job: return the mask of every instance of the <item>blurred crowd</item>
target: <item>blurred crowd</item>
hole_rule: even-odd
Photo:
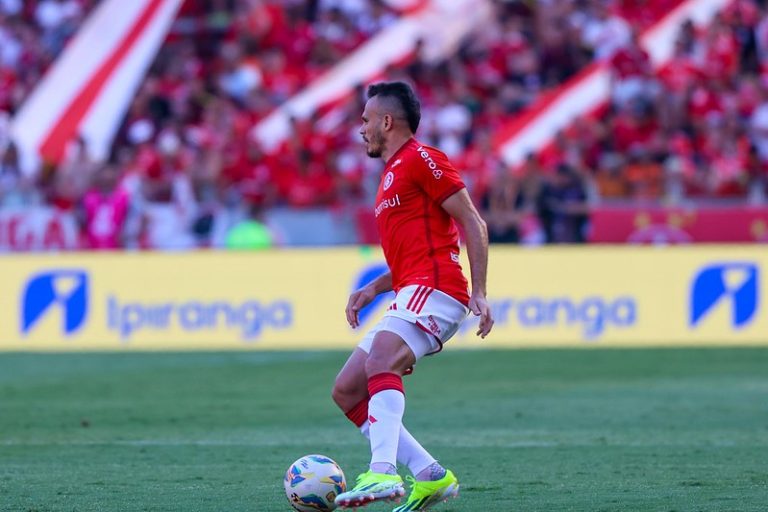
[[[682,206],[694,204],[764,204],[768,188],[768,18],[765,1],[737,0],[717,15],[710,26],[700,30],[687,21],[678,32],[672,60],[660,69],[653,69],[648,53],[641,48],[637,23],[611,33],[618,36],[607,52],[595,52],[593,57],[604,61],[611,72],[611,100],[605,109],[580,119],[559,134],[550,146],[530,158],[518,169],[503,169],[496,173],[496,184],[490,188],[491,213],[488,217],[493,238],[515,240],[532,233],[545,241],[576,242],[585,240],[589,207],[598,202]],[[524,224],[531,212],[535,213],[543,230],[534,230]]]
[[[434,63],[420,52],[384,72],[387,79],[405,79],[414,85],[423,105],[419,139],[445,151],[463,172],[471,193],[484,210],[495,242],[583,242],[589,207],[597,200],[645,200],[675,204],[694,199],[763,200],[768,156],[768,18],[764,0],[736,0],[704,31],[687,24],[679,32],[673,62],[659,71],[652,69],[648,55],[639,45],[639,34],[682,0],[553,0],[523,1],[495,0],[490,24],[468,36],[454,55]],[[269,208],[368,208],[378,183],[380,164],[365,157],[357,131],[364,101],[362,85],[329,116],[321,111],[306,119],[292,119],[292,137],[269,151],[254,138],[253,127],[316,77],[403,15],[381,0],[187,0],[121,126],[108,163],[93,162],[86,139],[73,140],[63,162],[27,176],[19,170],[18,155],[7,134],[7,122],[98,0],[0,0],[0,208],[48,204],[76,214],[83,227],[84,243],[91,247],[138,247],[178,238],[178,246],[218,245],[238,219],[257,219]],[[607,109],[580,120],[557,136],[553,144],[515,169],[504,165],[494,147],[494,134],[543,95],[598,59],[607,63],[612,71],[612,99]],[[169,219],[173,222],[153,222],[153,216]]]

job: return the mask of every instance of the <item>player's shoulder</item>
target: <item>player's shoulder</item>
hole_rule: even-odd
[[[404,152],[403,156],[403,160],[409,168],[417,170],[423,170],[427,169],[433,171],[451,165],[448,158],[445,153],[434,147],[423,143],[413,138],[409,144],[408,151]]]
[[[421,142],[413,138],[412,146],[413,150],[412,153],[419,158],[426,161],[430,158],[443,160],[447,161],[448,159],[447,155],[439,149],[435,147]]]

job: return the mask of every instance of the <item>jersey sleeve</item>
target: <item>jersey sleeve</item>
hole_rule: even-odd
[[[420,149],[416,158],[418,163],[413,170],[413,179],[418,185],[435,203],[440,204],[453,194],[465,187],[459,173],[443,153],[430,149]]]

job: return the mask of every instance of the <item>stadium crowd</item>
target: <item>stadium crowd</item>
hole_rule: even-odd
[[[764,0],[736,0],[704,31],[688,23],[680,31],[672,63],[657,71],[652,69],[648,55],[639,45],[639,34],[682,0],[575,0],[495,1],[491,25],[471,34],[453,56],[433,63],[417,49],[412,57],[385,71],[386,78],[411,81],[422,101],[423,117],[419,138],[444,150],[463,172],[471,193],[485,210],[493,241],[582,242],[589,206],[596,200],[643,200],[672,203],[695,199],[763,200],[768,159],[768,13]],[[364,98],[362,86],[340,106],[341,120],[328,124],[321,111],[307,119],[293,119],[292,136],[276,149],[263,148],[253,134],[253,126],[354,49],[403,15],[382,0],[186,0],[169,36],[130,107],[106,166],[92,161],[86,140],[73,141],[64,161],[28,176],[20,171],[17,153],[7,133],[8,121],[97,1],[93,0],[0,0],[0,207],[49,204],[78,214],[87,247],[153,246],[152,240],[184,239],[179,245],[210,245],[247,210],[255,216],[272,207],[368,208],[378,183],[379,164],[364,156],[357,131]],[[612,71],[612,101],[605,110],[581,119],[557,136],[553,144],[517,168],[506,167],[494,149],[494,135],[513,117],[597,59],[606,62]],[[153,231],[152,214],[172,211],[175,222]]]

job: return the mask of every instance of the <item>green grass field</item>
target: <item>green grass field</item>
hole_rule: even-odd
[[[450,351],[420,363],[415,374],[406,378],[407,403],[406,424],[425,446],[456,472],[462,484],[461,497],[434,511],[768,511],[768,349],[590,350]],[[306,453],[323,453],[337,459],[351,481],[368,461],[368,449],[363,438],[334,407],[328,395],[332,381],[346,354],[338,352],[286,353],[253,353],[0,355],[0,511],[290,511],[281,485],[284,471],[293,460]],[[390,510],[385,504],[373,504],[365,510]]]

